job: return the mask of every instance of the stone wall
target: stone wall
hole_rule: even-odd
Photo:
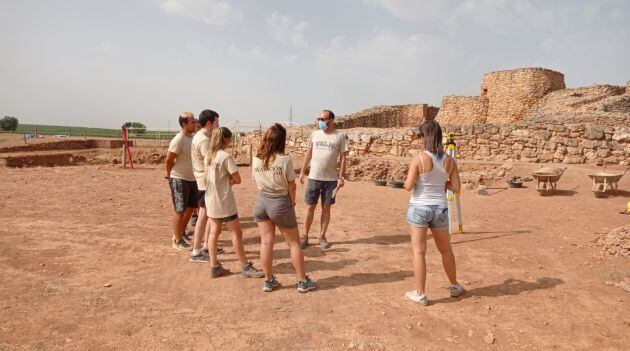
[[[487,115],[487,100],[485,97],[475,96],[446,96],[442,98],[441,106],[437,115],[437,121],[448,121],[449,124],[460,125],[479,123],[484,123]]]
[[[529,113],[532,107],[542,98],[550,92],[565,88],[564,74],[543,68],[521,68],[517,69],[486,73],[483,78],[480,91],[480,96],[471,97],[455,96],[444,97],[437,118],[440,123],[444,124],[459,125],[475,123],[509,123],[523,120]]]
[[[475,124],[463,126],[443,126],[445,133],[453,132],[458,146],[459,157],[463,159],[497,161],[548,162],[574,164],[587,163],[598,163],[630,165],[630,126],[605,127],[580,123],[572,124],[559,120],[550,121],[524,121],[513,123]],[[410,156],[416,154],[421,146],[414,127],[388,129],[370,128],[355,128],[342,131],[348,136],[350,156]],[[288,131],[287,152],[296,157],[303,155],[308,147],[308,139],[312,130],[304,128],[290,128]],[[237,146],[244,150],[252,143],[254,151],[260,144],[261,132],[249,133]]]
[[[481,97],[485,96],[488,101],[488,108],[485,123],[503,123],[523,120],[530,109],[535,104],[544,96],[553,91],[565,88],[564,75],[558,72],[541,68],[524,68],[518,69],[486,73],[483,78],[481,89]]]
[[[382,105],[363,110],[349,115],[339,116],[336,120],[336,128],[341,129],[364,127],[392,128],[418,125],[424,121],[435,119],[438,112],[438,108],[427,104],[411,104],[407,105]]]

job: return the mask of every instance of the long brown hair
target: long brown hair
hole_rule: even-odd
[[[268,129],[265,133],[263,137],[261,145],[257,152],[256,157],[260,158],[263,162],[263,167],[268,167],[270,160],[278,154],[284,154],[285,150],[286,138],[286,129],[280,124],[276,123]]]
[[[212,162],[216,155],[218,151],[226,148],[228,142],[232,137],[232,132],[228,128],[224,127],[220,127],[213,130],[210,139],[208,153],[205,159],[205,164],[206,166]]]
[[[419,127],[419,135],[424,138],[424,146],[425,150],[437,155],[438,160],[442,158],[444,154],[444,150],[442,142],[442,131],[441,127],[438,122],[433,120],[429,120],[422,123]]]

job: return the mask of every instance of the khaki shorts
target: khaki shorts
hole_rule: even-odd
[[[298,227],[295,211],[288,196],[272,196],[259,193],[255,202],[253,212],[255,222],[272,221],[277,227],[290,229]]]

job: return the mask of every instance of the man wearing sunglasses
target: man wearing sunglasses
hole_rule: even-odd
[[[313,220],[317,204],[320,199],[322,208],[320,230],[319,244],[322,249],[328,249],[331,245],[327,240],[326,235],[331,215],[331,208],[335,201],[336,192],[346,183],[344,177],[346,166],[347,143],[345,135],[335,129],[334,124],[335,114],[329,110],[323,110],[317,121],[318,130],[312,133],[309,142],[309,147],[302,164],[299,183],[304,184],[305,174],[305,169],[310,165],[307,188],[305,192],[305,201],[308,207],[305,222],[305,233],[301,240],[300,246],[304,249],[308,246],[308,236]]]

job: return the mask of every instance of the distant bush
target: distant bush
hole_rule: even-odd
[[[125,122],[122,127],[125,128],[132,128],[131,132],[137,134],[144,134],[146,131],[147,127],[143,124],[139,122]]]
[[[0,120],[0,129],[4,130],[5,131],[16,131],[17,128],[19,124],[19,122],[17,118],[9,116],[5,116],[4,118]]]

